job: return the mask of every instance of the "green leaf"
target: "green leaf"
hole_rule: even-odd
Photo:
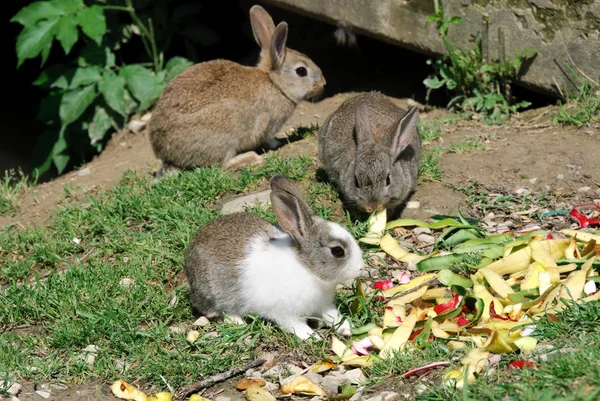
[[[11,18],[10,22],[17,22],[25,26],[30,26],[42,19],[52,19],[63,14],[62,10],[56,6],[53,2],[45,1],[39,1],[30,4],[22,9],[15,15]]]
[[[88,135],[91,141],[91,146],[103,139],[106,133],[112,126],[112,121],[110,117],[104,108],[96,105],[95,113],[92,121],[89,125],[88,130]]]
[[[438,77],[434,76],[428,78],[423,81],[423,84],[428,88],[432,89],[436,89],[440,88],[444,85],[444,81],[440,80]]]
[[[142,110],[152,105],[153,102],[159,97],[163,87],[162,83],[158,81],[154,75],[147,69],[138,65],[131,65],[120,68],[119,75],[125,79],[127,86],[133,95],[140,103],[140,107]]]
[[[77,23],[75,19],[66,17],[62,17],[57,26],[56,34],[56,38],[60,43],[64,50],[65,54],[68,54],[78,39]]]
[[[53,153],[52,152],[54,145],[59,137],[59,132],[55,129],[49,129],[44,131],[37,141],[32,151],[31,163],[34,170],[37,170],[39,174],[45,173],[51,167]]]
[[[60,18],[56,17],[50,20],[42,20],[32,25],[26,26],[18,36],[16,46],[17,57],[18,59],[17,68],[22,64],[24,60],[37,57],[44,48],[50,46],[59,20]]]
[[[182,57],[172,57],[167,63],[165,67],[167,73],[165,81],[168,83],[169,81],[182,72],[187,68],[193,64],[192,62]]]
[[[462,21],[461,17],[457,16],[452,17],[449,21],[449,24],[457,24],[461,22]]]
[[[60,118],[63,125],[67,125],[78,119],[92,102],[93,102],[97,95],[95,85],[90,85],[85,87],[72,90],[64,94],[61,100],[59,111]]]
[[[77,14],[78,23],[82,30],[89,38],[93,40],[99,45],[101,42],[102,38],[106,32],[106,23],[103,8],[97,5],[92,6],[84,9]]]
[[[76,70],[70,84],[69,88],[72,89],[83,86],[86,86],[100,81],[102,69],[97,66],[88,66],[90,67],[79,68]]]
[[[59,123],[59,108],[62,96],[57,94],[51,94],[42,99],[36,117],[37,121],[38,120],[49,126]]]
[[[70,158],[68,151],[68,144],[65,138],[64,134],[66,130],[66,126],[63,126],[60,132],[58,139],[54,145],[52,152],[52,160],[58,171],[59,176],[63,172],[69,162]]]
[[[85,67],[90,65],[94,65],[104,67],[108,65],[108,61],[107,58],[110,52],[108,49],[98,46],[95,42],[90,42],[82,49],[78,56],[77,63],[79,67]]]
[[[57,8],[61,10],[66,14],[71,14],[76,12],[84,7],[85,7],[83,0],[52,0],[51,3]]]
[[[116,112],[123,116],[126,116],[125,97],[125,79],[122,77],[109,70],[105,70],[102,76],[102,79],[98,85],[99,90],[102,94],[107,104]]]

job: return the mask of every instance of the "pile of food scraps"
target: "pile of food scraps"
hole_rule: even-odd
[[[408,281],[402,275],[397,286],[390,280],[379,281],[365,291],[357,280],[358,291],[366,296],[374,294],[385,302],[383,316],[377,321],[355,329],[349,342],[345,343],[336,337],[332,339],[332,350],[341,364],[353,366],[369,366],[377,360],[391,358],[398,352],[421,347],[434,339],[445,340],[449,349],[470,348],[462,361],[462,369],[448,371],[444,376],[445,382],[460,388],[476,379],[478,373],[498,359],[495,355],[517,351],[526,354],[536,348],[537,340],[531,335],[535,328],[535,319],[542,314],[553,315],[565,308],[566,300],[582,303],[600,299],[597,284],[600,280],[600,232],[565,229],[556,232],[537,230],[517,235],[511,232],[490,235],[459,213],[459,217],[433,216],[430,222],[405,219],[386,222],[386,212],[382,211],[371,218],[369,233],[359,241],[378,247],[398,262],[415,263],[417,270],[423,274]],[[417,254],[404,247],[387,230],[411,226],[443,231],[428,255]],[[469,266],[469,277],[452,270],[454,265],[474,260],[473,255],[477,255],[477,263]],[[417,368],[403,375],[408,377],[422,371],[450,364],[444,361]]]

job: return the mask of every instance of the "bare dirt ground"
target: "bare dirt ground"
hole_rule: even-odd
[[[421,183],[411,200],[420,202],[420,209],[405,209],[405,217],[425,218],[436,213],[455,214],[458,203],[465,200],[464,193],[451,189],[451,185],[462,186],[470,182],[477,182],[491,192],[498,191],[528,190],[533,192],[550,191],[570,199],[573,204],[588,203],[600,197],[600,132],[598,128],[584,129],[556,126],[549,121],[556,108],[548,107],[523,113],[502,126],[487,126],[474,121],[460,121],[447,126],[441,138],[432,145],[445,147],[469,137],[477,136],[488,139],[485,150],[466,153],[444,153],[441,159],[442,181]],[[0,226],[11,225],[24,226],[30,224],[43,225],[51,219],[57,205],[65,201],[67,191],[82,195],[92,195],[101,189],[109,188],[120,180],[126,170],[137,170],[149,175],[159,164],[149,144],[147,129],[134,133],[126,129],[114,136],[106,150],[88,164],[50,182],[42,184],[23,194],[19,211],[15,216],[0,217]],[[322,125],[328,115],[354,93],[343,93],[324,99],[317,103],[303,102],[289,121],[282,127],[281,136],[299,126]],[[317,156],[315,136],[283,146],[280,150],[281,154]],[[444,110],[421,108],[421,119],[430,120],[445,114]],[[400,106],[406,109],[409,99],[393,99]],[[85,202],[85,196],[69,197],[70,202],[79,199]]]
[[[487,139],[486,149],[467,153],[443,153],[440,163],[443,177],[441,181],[421,183],[411,200],[420,202],[420,208],[404,210],[404,217],[424,219],[434,214],[455,214],[459,203],[465,203],[466,196],[463,192],[452,189],[452,185],[463,186],[471,182],[477,182],[490,192],[531,191],[535,193],[548,191],[561,196],[562,200],[572,205],[588,203],[600,200],[600,129],[578,129],[552,125],[550,119],[557,108],[548,107],[523,113],[502,126],[486,126],[475,121],[461,121],[446,125],[440,140],[428,146],[443,146],[446,150],[449,145],[474,136]],[[50,221],[57,207],[64,202],[85,202],[84,194],[93,196],[97,192],[117,184],[126,170],[136,170],[149,175],[159,164],[150,147],[146,129],[136,133],[126,130],[115,135],[106,150],[88,164],[53,181],[42,184],[24,193],[17,215],[0,218],[0,226],[14,225],[22,227],[30,224],[42,226]],[[342,101],[354,94],[342,93],[315,103],[303,102],[281,130],[281,135],[292,132],[296,126],[322,125],[328,115],[336,109]],[[53,388],[50,400],[114,400],[107,383],[93,382],[64,389]],[[280,152],[286,156],[304,154],[315,158],[317,154],[316,137],[309,137],[280,148]],[[41,399],[32,383],[25,383],[19,397],[23,401]],[[444,110],[421,108],[422,120],[431,120],[446,114]],[[214,393],[224,388],[228,397],[237,398],[230,381],[210,390]],[[409,99],[393,99],[397,104],[406,109]],[[79,195],[66,197],[67,192]]]

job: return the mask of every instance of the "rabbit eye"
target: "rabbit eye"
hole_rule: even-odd
[[[391,183],[390,174],[388,174],[386,180],[386,186],[390,186]]]
[[[343,248],[339,246],[335,246],[335,247],[330,248],[332,255],[337,258],[341,258],[345,256],[345,252]]]
[[[307,75],[307,71],[305,67],[299,67],[295,69],[297,70],[296,71],[297,75],[301,77],[305,77]]]

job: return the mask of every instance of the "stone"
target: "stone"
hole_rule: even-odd
[[[330,374],[324,377],[321,382],[320,385],[327,394],[337,394],[339,387],[350,382],[345,376],[335,376]]]
[[[140,119],[141,121],[146,123],[149,122],[152,116],[151,112],[146,112]]]
[[[322,382],[323,378],[324,377],[316,373],[308,372],[303,375],[312,381],[316,384],[320,384]]]
[[[77,172],[77,175],[81,177],[82,176],[88,175],[91,171],[89,167],[85,167]]]
[[[564,175],[562,174],[558,174],[556,177],[556,179],[560,180],[564,180]]]
[[[146,122],[144,122],[140,120],[132,120],[128,123],[127,127],[129,130],[135,133],[137,133],[141,131],[146,125]]]
[[[280,387],[279,384],[266,381],[265,388],[266,389],[270,392],[278,392]]]
[[[10,386],[6,391],[8,395],[14,396],[18,395],[22,387],[22,385],[16,382],[12,382]],[[7,384],[4,380],[0,380],[0,388],[4,388]],[[7,382],[10,383],[10,382],[11,381]]]
[[[97,354],[100,349],[98,346],[94,345],[89,345],[82,350],[82,354],[79,355],[79,358],[85,360],[85,362],[89,365],[93,365],[97,356]]]
[[[204,316],[200,316],[192,325],[192,326],[203,327],[209,324],[211,324],[210,323],[209,319]]]
[[[124,278],[120,280],[120,285],[125,288],[127,288],[133,285],[136,282],[132,279],[128,278]]]
[[[38,390],[34,392],[42,397],[46,399],[50,398],[51,394],[49,391],[42,390]]]
[[[360,368],[354,368],[356,369],[347,370],[349,371],[345,372],[344,377],[348,379],[348,381],[352,384],[360,384],[367,379],[366,378],[366,377]]]
[[[431,235],[425,234],[421,234],[417,236],[418,240],[423,243],[429,245],[435,243],[435,238]]]
[[[234,199],[228,202],[223,206],[221,210],[221,214],[224,215],[230,214],[238,212],[243,212],[247,207],[251,207],[255,206],[260,203],[266,208],[270,203],[270,196],[271,190],[267,190],[259,192],[250,194],[240,197]]]
[[[214,398],[214,401],[231,401],[233,400],[229,397],[223,396],[218,396]]]
[[[418,201],[408,201],[406,205],[406,209],[419,209],[420,207],[420,202]]]
[[[389,391],[385,391],[381,393],[382,399],[382,401],[392,401],[400,399],[400,395],[397,393]]]
[[[582,187],[578,188],[578,192],[587,192],[591,190],[591,187],[587,186]]]
[[[423,234],[431,234],[431,229],[430,229],[426,227],[418,227],[412,230],[416,235]]]
[[[600,0],[574,2],[562,1],[530,1],[496,0],[477,1],[478,7],[464,5],[475,3],[462,0],[448,0],[443,2],[449,15],[463,18],[461,23],[453,25],[448,34],[453,47],[463,50],[473,49],[472,36],[481,38],[482,14],[488,15],[490,51],[498,52],[498,29],[502,28],[504,52],[511,56],[526,49],[536,49],[535,57],[530,57],[520,82],[543,92],[557,94],[557,88],[575,89],[571,75],[564,72],[566,60],[574,60],[578,70],[583,71],[590,77],[600,77],[600,48],[598,44],[598,22],[600,18]],[[428,15],[434,11],[431,6],[416,7],[414,1],[385,0],[366,2],[354,0],[338,0],[334,2],[317,0],[269,0],[271,4],[328,22],[343,21],[345,25],[368,35],[429,56],[446,54],[446,49],[433,24],[427,22]]]

